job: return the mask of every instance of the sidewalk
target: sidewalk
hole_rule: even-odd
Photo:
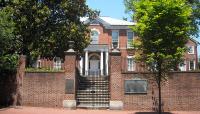
[[[0,109],[0,114],[158,114],[153,112],[148,112],[132,111],[124,111],[108,110],[93,110],[81,109],[71,110],[60,108],[61,109],[57,108],[50,108],[34,107],[18,107],[16,108],[6,108]],[[162,114],[200,114],[200,111],[175,111],[171,112],[166,112]]]

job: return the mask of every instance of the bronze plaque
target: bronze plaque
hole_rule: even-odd
[[[125,92],[126,94],[135,93],[147,93],[147,80],[125,80]]]
[[[66,79],[65,90],[65,94],[74,94],[74,80],[72,79]]]

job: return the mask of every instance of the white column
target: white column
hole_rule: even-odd
[[[103,75],[103,52],[101,50],[101,58],[100,63],[101,61],[100,65],[101,75]]]
[[[108,75],[108,59],[109,55],[108,54],[110,53],[106,52],[106,75]]]
[[[80,75],[83,75],[83,57],[81,57],[81,59],[79,63],[80,67]]]
[[[88,51],[86,51],[85,54],[85,75],[88,75]]]

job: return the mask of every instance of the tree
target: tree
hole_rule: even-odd
[[[186,2],[189,6],[190,4],[192,8],[192,12],[190,18],[192,21],[191,25],[192,27],[191,31],[190,29],[190,34],[196,37],[197,39],[199,36],[198,32],[199,34],[200,19],[200,0],[186,0]],[[134,4],[135,1],[139,1],[137,0],[124,0],[124,3],[126,7],[126,12],[134,13],[135,12],[135,8],[133,4]]]
[[[11,17],[13,9],[11,7],[7,7],[5,8],[1,8],[0,11],[0,71],[1,73],[6,70],[16,70],[18,57],[16,53],[15,55],[15,50],[13,50],[14,39],[14,35],[13,33],[15,29],[15,25],[12,18]]]
[[[134,18],[137,22],[136,26],[133,26],[132,29],[138,34],[139,38],[134,41],[134,45],[137,50],[135,57],[136,59],[145,63],[148,67],[149,71],[151,71],[153,78],[156,83],[158,90],[159,105],[158,108],[159,114],[161,114],[161,85],[163,81],[167,79],[168,74],[171,70],[176,68],[178,63],[180,62],[184,52],[186,50],[185,45],[189,38],[192,32],[194,33],[194,27],[190,25],[192,25],[192,19],[190,18],[193,12],[191,5],[188,4],[186,0],[128,0],[127,4],[128,8],[134,11]]]
[[[89,16],[95,16],[96,12],[88,8],[89,7],[85,4],[85,0],[37,0],[33,1],[27,0],[10,0],[2,2],[1,7],[13,7],[13,19],[16,28],[14,32],[15,38],[15,44],[17,52],[21,53],[27,56],[28,62],[27,66],[31,64],[31,57],[37,57],[39,54],[43,57],[50,57],[59,56],[64,58],[64,51],[68,50],[68,41],[71,40],[75,42],[75,50],[81,53],[85,47],[89,44],[89,37],[88,35],[89,31],[88,26],[80,21],[80,17]]]

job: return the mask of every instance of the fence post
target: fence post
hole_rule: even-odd
[[[121,52],[119,50],[115,49],[111,52],[110,53],[110,96],[111,94],[110,101],[110,109],[119,110],[123,109],[123,104],[122,100],[123,94],[122,81],[123,81],[122,77],[121,66]]]
[[[67,51],[65,51],[65,60],[64,64],[65,76],[65,100],[63,102],[63,107],[68,108],[76,108],[76,97],[75,99],[76,92],[75,88],[76,84],[76,53],[72,48],[73,47],[69,47],[72,49],[70,49]],[[74,42],[69,42],[72,43]]]

